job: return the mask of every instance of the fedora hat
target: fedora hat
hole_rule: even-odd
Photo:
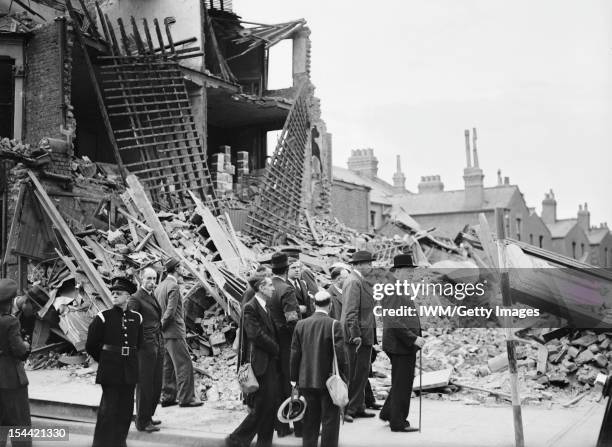
[[[300,254],[302,250],[298,247],[289,247],[281,249],[281,252],[286,254],[286,255],[290,257],[299,258],[299,254]]]
[[[398,268],[405,267],[415,268],[416,266],[414,263],[413,259],[411,254],[402,254],[395,256],[393,259],[393,266],[390,270],[394,270]]]
[[[277,412],[277,417],[280,422],[285,423],[296,422],[302,420],[304,416],[307,406],[306,399],[302,396],[296,397],[290,396],[281,404]]]
[[[0,303],[12,300],[16,296],[18,288],[17,284],[14,280],[10,279],[0,279]]]
[[[281,252],[277,252],[272,255],[270,262],[272,268],[274,269],[288,267],[288,258],[287,254]]]
[[[352,256],[350,263],[353,264],[365,262],[371,262],[373,261],[372,254],[368,251],[356,251]]]

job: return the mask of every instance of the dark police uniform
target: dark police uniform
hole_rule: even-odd
[[[134,391],[139,375],[139,366],[137,352],[143,342],[142,316],[137,312],[128,309],[124,312],[120,307],[116,306],[98,314],[93,320],[89,328],[86,349],[89,354],[99,363],[96,382],[102,385],[103,392],[99,408],[93,443],[93,447],[125,446],[134,408]]]
[[[28,356],[30,352],[29,346],[21,338],[19,321],[14,315],[10,315],[10,306],[0,317],[0,427],[7,427],[14,426],[22,428],[31,426],[31,421],[28,394],[28,380],[24,369],[23,362]],[[0,303],[4,303],[13,299],[17,290],[17,285],[13,280],[3,279],[0,282]],[[27,446],[31,445],[30,439],[19,442],[13,439],[12,446]],[[0,446],[4,446],[6,442],[7,431],[0,429]]]

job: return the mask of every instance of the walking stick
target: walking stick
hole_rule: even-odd
[[[421,432],[422,412],[422,349],[420,349],[419,352],[419,429],[419,433]]]

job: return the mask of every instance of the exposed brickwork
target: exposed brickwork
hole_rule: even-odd
[[[36,144],[43,137],[50,137],[61,138],[60,127],[63,123],[63,116],[62,105],[64,96],[61,81],[62,76],[60,64],[61,57],[58,28],[61,22],[52,22],[45,25],[35,33],[29,41],[26,47],[25,108],[25,142]]]
[[[346,225],[356,230],[364,232],[369,231],[369,189],[364,186],[349,184],[334,180],[332,187],[332,215],[337,218]]]

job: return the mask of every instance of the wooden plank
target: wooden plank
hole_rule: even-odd
[[[239,275],[242,267],[241,258],[229,241],[229,236],[219,224],[217,220],[210,211],[192,191],[188,191],[195,204],[195,212],[202,217],[203,223],[223,261],[231,272]]]
[[[499,257],[497,245],[492,234],[487,220],[484,214],[480,212],[479,217],[479,228],[477,229],[477,233],[490,266],[497,270],[500,268],[499,261]]]
[[[62,237],[68,248],[77,261],[79,265],[102,299],[105,305],[112,307],[111,293],[106,284],[97,271],[95,267],[91,262],[81,246],[49,197],[39,181],[32,171],[27,171],[30,179],[35,187],[35,194],[43,208]]]
[[[320,242],[320,240],[316,231],[316,229],[314,225],[314,222],[309,212],[307,210],[304,212],[310,230],[315,241],[318,245]]]
[[[539,345],[538,347],[537,362],[537,371],[538,373],[545,374],[547,370],[548,356],[549,355],[548,348],[544,345]]]

